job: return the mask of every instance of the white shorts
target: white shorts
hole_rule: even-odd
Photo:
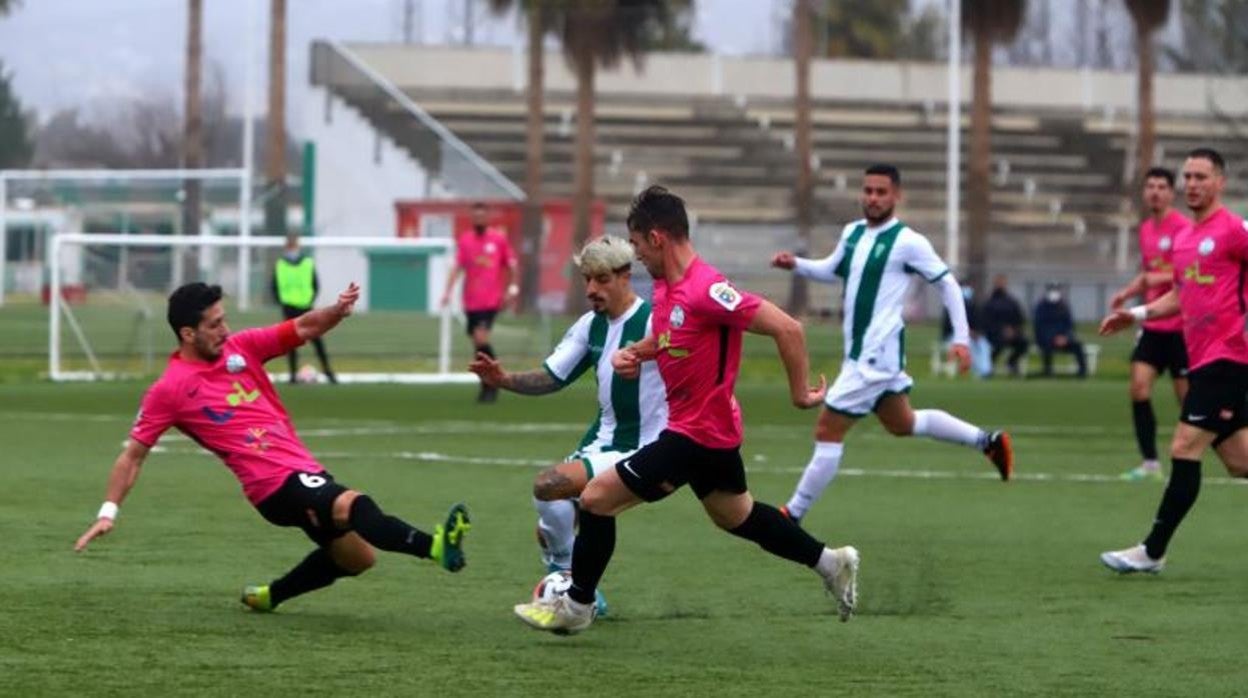
[[[602,473],[615,466],[618,462],[631,456],[637,452],[635,449],[630,451],[609,451],[585,452],[577,451],[568,457],[567,461],[581,461],[587,468],[587,480],[591,480]]]
[[[908,393],[913,385],[913,379],[903,371],[889,375],[864,375],[855,361],[844,361],[840,373],[825,396],[825,406],[830,410],[854,417],[862,417],[874,412],[880,401],[887,396]]]

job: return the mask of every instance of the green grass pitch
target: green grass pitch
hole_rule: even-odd
[[[272,528],[249,507],[227,469],[183,439],[167,438],[149,459],[113,533],[77,555],[71,544],[91,521],[144,384],[52,385],[26,380],[0,386],[0,532],[0,695],[542,695],[592,692],[597,695],[1092,695],[1128,693],[1227,695],[1243,691],[1244,492],[1208,457],[1202,498],[1176,538],[1164,575],[1120,578],[1099,567],[1098,552],[1134,543],[1145,534],[1163,485],[1118,483],[1113,476],[1136,462],[1121,364],[1105,359],[1101,381],[975,381],[920,378],[912,398],[917,406],[939,406],[978,423],[1014,430],[1019,481],[1002,485],[979,453],[930,441],[893,439],[868,420],[850,436],[841,475],[806,520],[809,531],[835,545],[853,543],[863,554],[860,615],[842,625],[815,575],[714,529],[688,491],[622,516],[616,556],[603,584],[612,614],[581,635],[564,639],[527,630],[510,613],[540,577],[529,486],[540,464],[557,460],[573,447],[593,410],[589,382],[547,399],[504,395],[496,406],[477,407],[470,387],[328,386],[280,388],[305,440],[340,480],[373,495],[384,508],[428,529],[453,501],[465,500],[474,512],[467,570],[455,576],[410,558],[384,554],[370,573],[288,603],[271,616],[246,613],[235,599],[242,584],[268,581],[298,561],[311,546],[297,530]],[[814,414],[789,407],[764,350],[754,346],[739,393],[747,421],[745,454],[752,491],[777,505],[788,496],[809,453]],[[1166,384],[1156,402],[1163,449],[1176,413]]]

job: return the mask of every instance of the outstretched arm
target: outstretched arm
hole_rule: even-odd
[[[1177,287],[1146,305],[1133,307],[1129,309],[1119,309],[1108,315],[1102,320],[1099,331],[1100,335],[1105,336],[1115,333],[1130,326],[1136,322],[1173,316],[1180,312]]]
[[[613,368],[617,374],[624,378],[631,379],[637,378],[640,374],[642,363],[653,360],[657,354],[658,348],[658,342],[652,334],[624,348],[616,351],[611,358]]]
[[[149,447],[131,438],[115,462],[108,481],[105,504],[101,508],[98,518],[77,541],[75,545],[75,551],[82,552],[93,539],[107,534],[112,530],[119,506],[133,487],[140,473],[141,466],[150,450]]]
[[[483,384],[525,395],[544,395],[561,390],[565,386],[553,377],[549,371],[540,369],[517,373],[511,373],[504,370],[499,361],[482,352],[477,352],[476,359],[469,366],[469,370],[479,376]]]
[[[747,328],[749,332],[770,336],[774,339],[787,374],[793,405],[804,409],[821,405],[826,391],[826,378],[820,374],[818,386],[812,387],[807,384],[809,367],[803,328],[801,324],[769,301],[761,300],[761,304]]]
[[[970,367],[969,334],[969,327],[966,315],[966,304],[963,298],[961,288],[951,275],[945,274],[934,283],[939,287],[943,304],[948,313],[952,330],[949,352],[950,358],[956,362],[960,373],[965,373]]]
[[[353,282],[339,295],[336,304],[316,309],[303,314],[294,320],[296,333],[301,341],[309,341],[320,337],[332,329],[353,312],[354,305],[358,300],[360,293],[360,288]]]

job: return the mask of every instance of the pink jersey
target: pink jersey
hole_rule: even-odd
[[[240,481],[245,495],[254,506],[276,491],[292,472],[320,472],[324,471],[298,437],[294,427],[264,369],[265,362],[301,344],[291,320],[271,327],[242,331],[229,337],[219,358],[211,363],[185,360],[175,351],[161,377],[147,390],[130,436],[150,448],[170,426],[176,428],[219,457]]]
[[[670,285],[663,279],[654,281],[652,328],[658,343],[657,360],[661,376],[666,386],[669,409],[668,429],[682,434],[707,448],[735,448],[742,442],[742,424],[740,410],[733,392],[740,365],[743,332],[760,307],[759,297],[735,289],[719,271],[696,257],[680,281]]]
[[[502,305],[506,288],[506,271],[514,267],[516,263],[515,255],[505,234],[496,229],[489,228],[481,235],[472,230],[461,233],[457,239],[457,264],[464,271],[463,304],[466,311],[498,310]]]
[[[1248,342],[1245,337],[1245,302],[1243,296],[1245,273],[1248,268],[1248,233],[1244,221],[1222,207],[1202,222],[1195,223],[1180,233],[1174,246],[1173,258],[1175,283],[1178,287],[1184,335],[1191,370],[1218,360],[1226,360],[1248,365]]]
[[[1179,232],[1189,225],[1190,221],[1178,211],[1173,210],[1157,225],[1151,217],[1142,222],[1139,229],[1139,242],[1142,258],[1142,271],[1146,273],[1162,272],[1173,273],[1172,257],[1173,247]],[[1172,317],[1145,321],[1142,326],[1147,330],[1163,332],[1181,332],[1183,325],[1182,317],[1177,315]],[[1150,302],[1166,294],[1174,286],[1169,283],[1159,285],[1149,286],[1145,293],[1145,302]]]

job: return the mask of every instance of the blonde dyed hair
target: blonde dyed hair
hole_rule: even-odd
[[[586,244],[578,255],[574,256],[574,262],[583,275],[594,276],[606,273],[615,273],[620,270],[630,267],[635,255],[632,245],[626,240],[617,236],[605,235]]]

